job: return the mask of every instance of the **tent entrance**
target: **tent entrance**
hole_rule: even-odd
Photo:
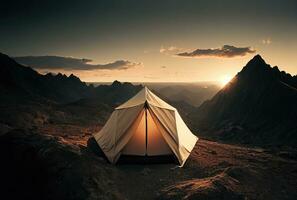
[[[129,129],[127,134],[132,134],[131,138],[122,151],[122,155],[148,156],[154,156],[169,155],[173,154],[170,148],[164,139],[157,125],[154,121],[149,108],[146,103],[143,109],[135,121]]]

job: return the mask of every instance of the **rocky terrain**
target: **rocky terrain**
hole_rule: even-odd
[[[136,199],[295,199],[297,194],[296,188],[297,184],[297,153],[289,149],[275,149],[268,150],[257,148],[248,148],[203,140],[198,142],[185,166],[181,169],[175,163],[161,164],[135,164],[123,163],[115,165],[110,165],[100,152],[96,151],[96,146],[91,141],[91,134],[95,129],[88,131],[82,128],[80,135],[78,129],[66,132],[68,136],[62,135],[57,135],[57,130],[52,129],[54,136],[48,133],[18,130],[14,130],[0,137],[1,159],[1,177],[2,195],[8,196],[12,199]]]

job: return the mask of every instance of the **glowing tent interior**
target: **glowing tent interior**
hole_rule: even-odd
[[[112,163],[116,163],[121,155],[150,156],[157,156],[174,154],[181,166],[183,166],[190,153],[194,147],[198,139],[195,135],[193,135],[184,122],[175,108],[162,100],[154,94],[145,86],[142,90],[129,100],[115,109],[104,126],[99,132],[94,134],[94,137],[100,147],[108,159]]]

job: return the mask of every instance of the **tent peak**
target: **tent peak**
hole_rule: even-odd
[[[150,91],[148,87],[146,86],[145,86],[142,88],[146,91]]]
[[[147,100],[149,93],[152,93],[153,94],[151,90],[146,86],[144,86],[139,92],[138,94],[142,96],[143,96],[145,102],[146,100],[147,102]]]
[[[123,104],[117,107],[116,109],[120,109],[133,107],[137,106],[142,105],[145,103],[159,107],[168,109],[172,110],[176,110],[176,109],[161,99],[152,92],[148,87],[144,86],[136,95]]]

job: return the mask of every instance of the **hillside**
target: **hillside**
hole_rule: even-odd
[[[278,67],[272,67],[263,60],[259,54],[247,63],[247,65],[233,79],[210,100],[205,102],[191,114],[192,125],[195,130],[199,130],[203,136],[230,141],[263,145],[277,144],[282,145],[294,145],[297,141],[297,77],[291,75],[279,70]]]
[[[6,127],[33,128],[39,127],[46,124],[91,124],[104,123],[114,107],[127,100],[139,91],[143,87],[140,85],[133,85],[130,83],[121,83],[117,81],[110,85],[101,85],[97,87],[89,86],[77,77],[73,75],[68,76],[61,74],[54,75],[50,73],[45,75],[40,74],[29,67],[21,65],[16,62],[8,56],[0,53],[0,91],[2,95],[0,97],[0,133],[2,128],[7,129]]]

